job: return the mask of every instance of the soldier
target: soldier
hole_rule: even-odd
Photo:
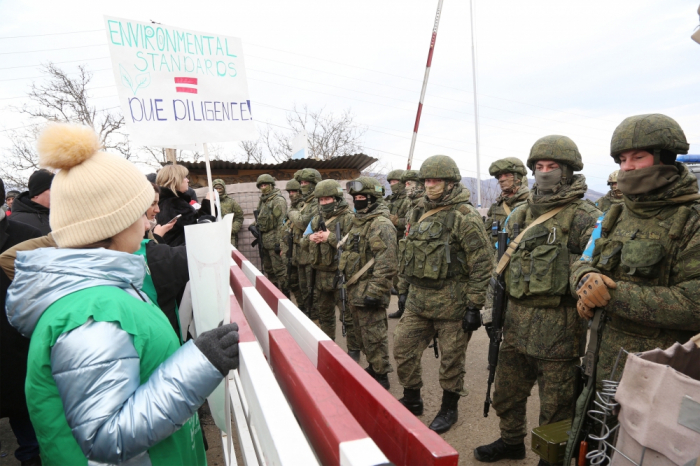
[[[240,205],[232,198],[227,195],[225,188],[225,182],[221,179],[217,179],[213,181],[214,189],[218,192],[220,201],[222,218],[223,217],[228,214],[233,213],[234,217],[232,225],[231,236],[231,244],[237,248],[238,240],[238,233],[242,226],[244,214]]]
[[[286,294],[288,294],[287,286],[285,257],[281,256],[281,242],[284,236],[284,221],[287,209],[287,204],[279,189],[275,187],[275,178],[268,174],[263,174],[258,177],[256,185],[261,194],[258,206],[258,217],[255,223],[262,236],[263,254],[262,260],[264,269],[272,283]]]
[[[675,342],[683,343],[700,331],[700,206],[697,178],[685,165],[676,162],[676,154],[687,154],[689,147],[684,132],[676,121],[662,114],[629,116],[615,129],[611,142],[611,155],[620,166],[617,185],[624,196],[624,203],[613,204],[602,222],[601,237],[596,241],[591,260],[577,262],[572,269],[570,282],[572,290],[579,294],[578,309],[581,316],[590,320],[596,307],[602,307],[607,317],[600,344],[597,371],[598,389],[602,379],[610,376],[613,363],[621,347],[632,353],[670,347]],[[617,370],[621,371],[627,359],[623,356]]]
[[[351,230],[354,215],[343,196],[342,189],[337,181],[329,179],[322,181],[315,186],[314,195],[319,204],[320,215],[315,215],[310,222],[310,230],[314,232],[303,239],[309,252],[309,259],[311,266],[315,271],[314,296],[314,308],[318,312],[320,327],[331,339],[335,341],[336,329],[336,304],[340,305],[340,295],[336,285],[336,278],[338,266],[337,249],[338,242]],[[346,306],[344,321],[346,326],[348,354],[359,363],[360,353],[360,347],[353,328],[353,323],[350,308]],[[340,223],[341,238],[336,238],[335,224]],[[325,231],[320,231],[321,219],[327,227]]]
[[[386,311],[390,301],[390,291],[393,279],[397,272],[397,251],[396,230],[389,218],[389,211],[382,197],[383,189],[381,185],[376,179],[368,177],[360,177],[347,183],[348,192],[352,196],[356,213],[348,237],[339,266],[346,276],[347,299],[353,319],[355,334],[369,364],[366,371],[385,388],[389,389],[388,373],[393,371],[389,358],[387,331],[388,327]]]
[[[288,218],[291,223],[294,233],[295,242],[301,245],[300,241],[304,234],[312,217],[318,212],[318,202],[314,195],[314,190],[316,185],[322,179],[320,174],[316,169],[306,168],[296,172],[294,178],[300,185],[302,201],[299,210],[290,212]],[[298,305],[301,310],[306,313],[309,318],[318,324],[318,312],[309,301],[310,291],[313,285],[312,278],[312,269],[309,264],[308,249],[304,247],[299,247],[295,256],[298,266],[298,272],[299,286],[301,290],[302,300]]]
[[[411,205],[410,199],[408,199],[404,183],[400,181],[402,176],[405,171],[400,169],[391,171],[387,176],[387,180],[393,193],[384,199],[388,204],[390,214],[389,217],[397,230],[397,238],[403,238],[405,230],[405,217],[407,212]]]
[[[596,207],[604,213],[608,211],[612,205],[623,203],[623,195],[618,186],[618,176],[619,170],[616,170],[610,174],[608,178],[607,183],[610,188],[609,192],[595,202]]]
[[[567,279],[571,263],[578,260],[585,249],[600,213],[592,204],[582,199],[587,189],[584,176],[573,174],[583,168],[581,156],[575,143],[568,136],[545,136],[534,143],[526,164],[533,171],[536,182],[525,204],[512,212],[505,227],[511,239],[510,254],[504,255],[496,271],[505,270],[506,291],[508,299],[503,330],[503,337],[496,374],[493,406],[500,419],[501,438],[490,444],[476,448],[473,453],[478,461],[492,462],[504,459],[523,459],[525,455],[524,439],[527,433],[526,403],[535,382],[539,384],[540,409],[539,424],[545,425],[572,417],[578,361],[585,343],[586,330],[585,321],[577,315],[575,298],[570,294]],[[513,232],[516,224],[519,228],[518,240]],[[489,323],[485,323],[488,333],[491,328]]]
[[[441,407],[429,428],[439,433],[446,432],[457,421],[459,398],[468,394],[464,386],[466,349],[472,332],[480,326],[479,310],[484,302],[486,290],[495,259],[481,217],[469,201],[470,193],[461,183],[461,175],[454,159],[443,155],[435,155],[425,160],[420,169],[419,178],[424,182],[426,192],[422,202],[413,209],[407,225],[407,236],[399,242],[399,270],[401,274],[399,285],[399,300],[405,304],[405,311],[394,332],[394,352],[399,380],[404,389],[400,402],[416,415],[422,415],[423,403],[420,394],[422,385],[421,368],[421,356],[431,340],[437,335],[441,357],[439,377],[443,393]]]
[[[487,231],[490,235],[491,241],[494,247],[497,241],[497,236],[495,233],[503,227],[505,220],[516,207],[526,203],[528,197],[530,192],[526,176],[527,172],[525,167],[519,158],[509,157],[497,161],[491,164],[489,168],[489,174],[497,178],[501,193],[494,203],[490,206],[485,223]],[[498,225],[497,231],[493,229],[495,221]]]
[[[401,177],[401,181],[405,186],[407,197],[411,202],[403,223],[406,226],[406,222],[410,217],[412,210],[422,203],[425,191],[425,187],[423,181],[419,179],[419,172],[415,170],[406,170]],[[401,307],[398,310],[388,315],[389,318],[400,318],[403,314],[405,308]]]
[[[287,213],[287,218],[285,221],[285,238],[281,246],[283,256],[287,258],[287,276],[289,288],[295,299],[299,308],[304,310],[304,294],[300,287],[298,271],[298,258],[301,254],[299,243],[303,232],[299,232],[295,235],[296,230],[289,219],[289,215],[293,212],[298,211],[303,207],[304,203],[301,194],[301,186],[297,180],[291,179],[286,184],[285,189],[288,193],[290,204]],[[292,237],[292,250],[290,255],[289,248],[289,238]]]

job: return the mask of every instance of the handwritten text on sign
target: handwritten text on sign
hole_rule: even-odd
[[[251,107],[240,38],[203,33],[157,24],[105,17],[108,40],[121,105],[131,137],[136,143],[170,147],[194,143],[231,141],[255,138]]]

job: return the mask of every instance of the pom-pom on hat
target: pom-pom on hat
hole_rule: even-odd
[[[130,162],[118,156],[102,152],[98,136],[93,129],[86,126],[71,124],[51,124],[40,135],[38,141],[39,162],[41,166],[59,170],[51,186],[50,223],[53,237],[59,247],[63,248],[87,245],[110,238],[132,225],[143,215],[154,200],[154,190],[142,173]]]

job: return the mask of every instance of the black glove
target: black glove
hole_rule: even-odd
[[[492,339],[493,337],[492,333],[494,332],[493,328],[492,323],[483,324],[489,338]]]
[[[368,296],[365,296],[363,300],[364,304],[365,307],[369,309],[375,309],[379,307],[380,307],[381,303],[380,299]]]
[[[230,324],[223,325],[199,335],[194,342],[197,347],[206,357],[219,371],[223,376],[227,375],[229,371],[238,368],[239,362],[238,340],[239,342],[238,326],[235,322]]]
[[[280,244],[275,244],[274,247],[274,251],[277,255],[278,254],[282,251],[281,250]]]
[[[481,325],[481,317],[479,309],[472,308],[468,308],[462,320],[462,327],[465,332],[472,332],[477,330]]]
[[[407,298],[407,294],[400,294],[398,300],[398,308],[401,313],[405,312],[405,305]]]

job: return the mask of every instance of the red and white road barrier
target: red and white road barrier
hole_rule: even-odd
[[[245,304],[246,294],[253,294],[245,288],[254,286],[260,299],[265,301],[263,309],[271,309],[293,338],[348,410],[390,461],[396,465],[414,465],[457,466],[459,453],[434,432],[429,429],[412,414],[332,341],[243,256],[240,252],[234,249],[231,256],[238,267],[231,267],[231,287],[238,296],[242,296]],[[273,370],[277,371],[273,362]],[[239,295],[237,289],[243,294]]]
[[[265,357],[236,299],[232,293],[231,298],[231,321],[236,322],[239,328],[239,371],[232,371],[234,377],[229,380],[232,408],[242,457],[246,466],[262,464],[273,465],[320,465],[298,423],[280,387],[277,383],[271,369],[266,362]],[[236,464],[235,455],[231,454],[226,460],[227,465]],[[222,439],[225,445],[232,439]],[[229,450],[224,448],[225,455],[229,456]]]
[[[252,276],[256,283],[266,281],[248,261],[244,261],[238,251],[234,250],[233,257],[239,259],[230,269],[231,287],[247,321],[275,375],[280,386],[322,465],[365,466],[389,464],[387,458],[355,419],[282,322],[267,304],[266,300],[247,277]],[[269,286],[263,291],[284,297],[275,287]]]

